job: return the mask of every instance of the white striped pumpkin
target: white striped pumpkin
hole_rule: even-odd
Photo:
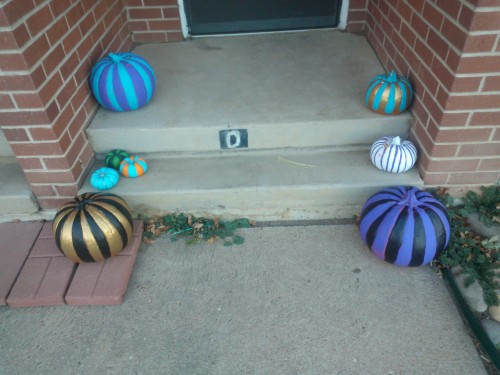
[[[407,171],[413,167],[417,159],[417,151],[413,143],[407,140],[401,140],[400,136],[393,137],[389,136],[385,136],[374,142],[371,148],[370,157],[374,166],[384,171],[394,173],[402,173]]]

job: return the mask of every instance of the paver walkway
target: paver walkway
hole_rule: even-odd
[[[350,374],[487,374],[444,283],[432,269],[425,267],[413,269],[395,267],[380,261],[367,251],[353,225],[257,228],[240,231],[246,241],[242,246],[224,247],[222,243],[187,246],[182,240],[174,243],[164,236],[152,245],[141,244],[123,304],[111,306],[61,306],[37,308],[20,308],[0,307],[0,369],[7,374]]]

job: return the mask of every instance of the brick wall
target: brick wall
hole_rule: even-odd
[[[146,42],[150,43],[179,41],[183,39],[177,0],[126,0],[127,6],[127,14],[129,22],[129,28],[132,33],[133,41],[142,43]]]
[[[363,22],[362,9],[363,1],[353,2],[360,9],[349,13],[348,30],[364,31],[386,69],[395,69],[411,78],[414,85],[416,96],[411,108],[414,118],[410,137],[418,144],[420,151],[419,168],[426,185],[473,188],[479,185],[496,184],[500,176],[500,2],[496,0],[401,0],[397,1],[381,0],[368,0],[366,6],[366,22]]]
[[[55,208],[75,194],[94,156],[84,130],[97,108],[88,88],[88,77],[91,66],[108,50],[129,50],[132,42],[127,26],[124,0],[79,1],[59,0],[50,1],[32,0],[6,0],[0,6],[0,125],[30,184],[42,208]]]
[[[368,16],[367,11],[368,0],[350,0],[349,3],[347,26],[346,31],[354,33],[363,32],[365,29],[367,17]]]

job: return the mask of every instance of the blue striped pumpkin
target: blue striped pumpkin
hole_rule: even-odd
[[[149,63],[143,58],[133,53],[110,53],[108,56],[102,59],[92,68],[90,78],[90,86],[96,100],[105,108],[117,112],[130,111],[138,109],[146,105],[152,99],[156,86],[156,78],[153,70]]]
[[[373,164],[377,168],[387,172],[398,173],[402,173],[407,171],[413,167],[417,159],[417,151],[413,143],[407,140],[401,140],[399,136],[393,137],[389,136],[385,136],[374,142],[371,148],[370,157]]]
[[[130,156],[130,157],[123,159],[120,164],[119,170],[122,175],[129,178],[136,178],[142,176],[147,171],[148,167],[146,162],[143,158],[136,156]]]
[[[369,86],[365,95],[365,104],[372,110],[378,113],[391,115],[400,113],[408,108],[413,98],[413,89],[408,79],[402,76],[397,75],[395,71],[390,72],[392,73],[379,75],[370,81]]]
[[[87,262],[97,262],[115,255],[122,251],[131,239],[133,228],[133,223],[128,204],[119,196],[109,193],[84,193],[63,205],[56,214],[53,221],[52,230],[57,246],[64,255],[76,263]]]
[[[384,189],[370,197],[366,202],[361,210],[359,228],[362,239],[378,258],[390,263],[400,266],[408,266],[412,267],[427,264],[440,255],[447,246],[450,238],[450,224],[446,208],[428,192],[422,191],[414,187],[397,186]]]

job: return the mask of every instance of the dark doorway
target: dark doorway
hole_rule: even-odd
[[[192,35],[252,32],[288,30],[333,27],[337,26],[339,17],[341,0],[185,0],[185,4],[189,28]]]

